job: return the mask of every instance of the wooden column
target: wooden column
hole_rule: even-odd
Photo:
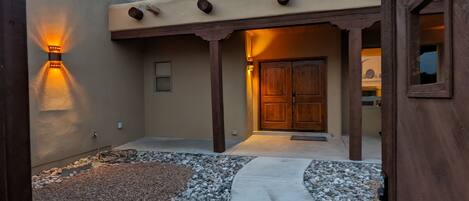
[[[223,92],[222,65],[222,53],[221,44],[222,40],[228,37],[233,31],[227,30],[208,30],[206,31],[195,33],[200,37],[209,42],[210,51],[211,87],[212,113],[213,139],[213,144],[214,152],[220,153],[224,152],[226,148],[225,143],[224,115]]]
[[[27,50],[26,45],[27,36],[26,31],[26,0],[1,0],[0,3],[0,200],[5,201],[27,201],[32,199],[31,180],[30,144],[29,127],[29,106]]]
[[[330,23],[337,25],[340,29],[348,30],[348,77],[349,99],[349,111],[348,115],[349,121],[349,160],[362,160],[362,64],[361,60],[362,42],[362,30],[371,26],[379,19],[372,18],[368,19],[364,18],[365,19],[355,19],[335,21]]]
[[[362,66],[361,61],[362,39],[362,30],[359,28],[354,28],[349,30],[349,66],[348,70],[349,104],[349,157],[350,160],[362,160],[362,92]]]
[[[211,75],[211,85],[212,111],[213,133],[214,152],[220,153],[225,151],[224,119],[223,88],[222,69],[221,46],[221,40],[213,40],[209,41],[210,49]]]

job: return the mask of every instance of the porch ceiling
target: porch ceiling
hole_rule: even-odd
[[[142,29],[200,23],[246,19],[296,14],[314,12],[332,11],[380,6],[380,0],[298,0],[292,1],[286,6],[282,6],[272,0],[256,0],[254,4],[252,0],[210,0],[214,7],[212,13],[206,14],[199,10],[196,4],[196,0],[148,0],[129,3],[111,5],[109,9],[109,30],[113,32],[118,31]],[[128,11],[130,7],[144,8],[149,4],[156,7],[161,11],[159,15],[154,15],[148,11],[144,11],[144,17],[140,22],[128,16]]]

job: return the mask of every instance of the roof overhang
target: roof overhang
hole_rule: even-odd
[[[199,30],[218,28],[237,30],[274,27],[327,22],[331,20],[352,15],[359,17],[379,17],[379,12],[380,0],[295,0],[290,2],[287,6],[283,6],[272,0],[209,0],[214,6],[213,13],[206,14],[197,8],[196,0],[155,0],[153,1],[146,1],[123,4],[111,5],[109,9],[109,29],[112,33],[112,39],[142,38],[158,36],[195,33]],[[129,17],[128,10],[132,7],[137,7],[144,8],[148,3],[160,9],[160,14],[156,15],[144,10],[145,17],[139,21]]]

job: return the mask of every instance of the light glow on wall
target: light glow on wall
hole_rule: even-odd
[[[70,76],[68,74],[65,67],[61,64],[61,68],[49,68],[51,62],[47,62],[42,68],[35,80],[38,91],[37,92],[38,98],[40,105],[40,111],[47,111],[68,110],[72,109],[74,104],[73,98],[72,96]]]

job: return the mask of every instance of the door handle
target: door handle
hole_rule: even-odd
[[[295,103],[296,103],[296,96],[293,96],[292,98],[292,102]]]

